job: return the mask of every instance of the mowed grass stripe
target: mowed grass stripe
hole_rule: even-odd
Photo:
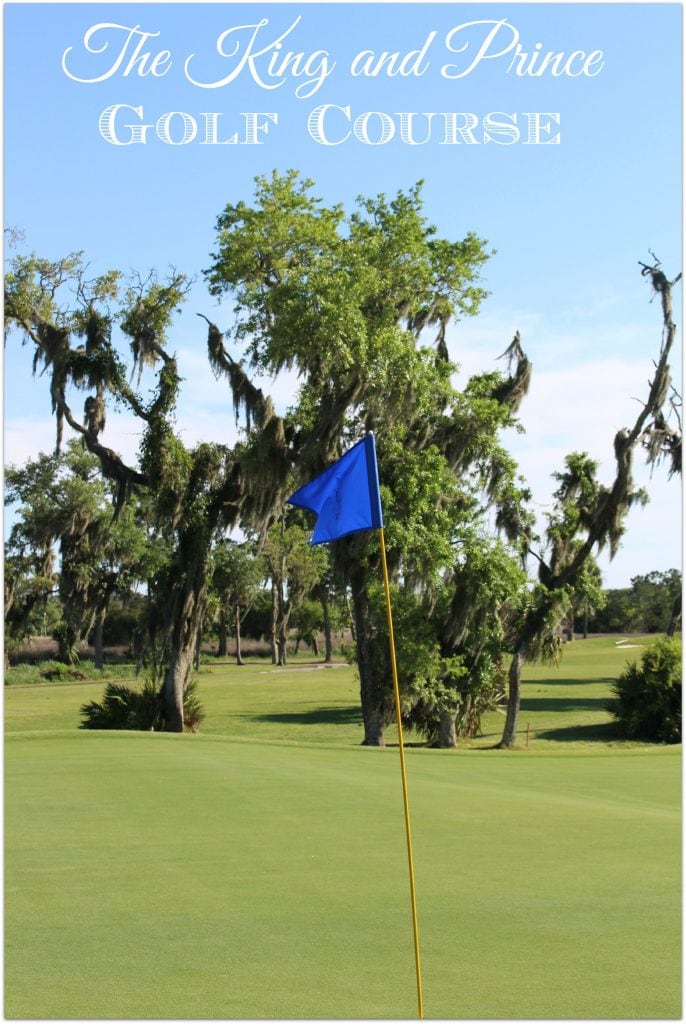
[[[416,1015],[412,939],[397,751],[237,743],[209,737],[74,733],[9,737],[6,743],[6,1015],[10,1017],[118,1018],[404,1018]],[[679,1016],[680,930],[679,753],[640,748],[598,756],[408,751],[426,1012],[431,1017],[669,1018]]]

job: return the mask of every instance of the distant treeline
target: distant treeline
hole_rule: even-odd
[[[681,572],[675,568],[664,572],[653,571],[646,575],[633,577],[630,587],[604,590],[605,605],[588,616],[588,631],[592,633],[654,633],[667,632],[675,616],[679,617],[676,627],[680,629],[680,600],[682,581]],[[580,617],[575,620],[575,631],[583,632],[584,620]]]
[[[675,613],[680,616],[680,604],[675,609],[675,601],[681,596],[682,576],[680,570],[672,569],[664,572],[654,571],[645,575],[633,577],[629,587],[603,590],[606,605],[588,616],[588,633],[663,633],[667,631]],[[140,596],[132,595],[126,603],[115,602],[106,623],[105,643],[115,645],[128,643],[143,608],[144,601]],[[267,589],[259,593],[253,606],[247,614],[243,626],[243,634],[248,639],[268,641],[270,630],[270,595]],[[322,628],[308,601],[307,611],[314,621],[307,632],[317,631]],[[575,633],[582,633],[584,624],[582,615],[575,618]],[[339,629],[346,624],[344,610],[337,624]],[[211,641],[213,635],[211,629],[206,641]],[[299,622],[295,617],[296,633]],[[680,630],[680,618],[676,625]]]

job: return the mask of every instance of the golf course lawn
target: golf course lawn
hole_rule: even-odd
[[[199,677],[208,718],[197,736],[79,731],[78,707],[101,693],[103,683],[5,687],[5,1016],[9,1018],[412,1018],[417,1004],[399,763],[392,730],[385,749],[363,749],[353,669],[320,669],[301,659],[281,672],[260,661],[242,668],[215,663]],[[469,749],[442,751],[410,746],[407,752],[426,1018],[680,1018],[681,748],[625,743],[618,738],[603,706],[613,677],[637,650],[620,650],[612,640],[574,643],[558,669],[531,667],[525,683],[519,751],[492,751],[503,721],[495,715]]]

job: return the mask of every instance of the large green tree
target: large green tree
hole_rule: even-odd
[[[43,453],[31,465],[18,470],[11,466],[5,469],[5,503],[11,505],[17,503],[20,510],[5,542],[4,587],[5,647],[6,657],[9,645],[22,639],[27,635],[34,610],[45,605],[56,586],[53,510],[48,499],[55,477],[55,459]]]
[[[147,496],[151,526],[167,541],[169,553],[151,581],[165,673],[162,695],[166,729],[183,728],[183,693],[189,682],[196,637],[204,614],[213,545],[232,525],[264,537],[283,514],[286,498],[297,485],[332,463],[350,444],[371,430],[376,434],[393,583],[414,601],[431,600],[432,590],[456,576],[458,530],[493,517],[511,553],[519,551],[532,530],[523,490],[498,438],[512,424],[532,372],[517,335],[507,351],[508,372],[483,373],[456,387],[457,367],[449,361],[445,334],[451,321],[475,314],[486,294],[479,276],[488,256],[485,242],[470,232],[459,242],[442,239],[423,215],[421,185],[396,195],[361,199],[351,215],[314,197],[312,183],[291,172],[257,180],[254,204],[229,204],[218,220],[217,250],[205,275],[213,295],[232,298],[234,327],[224,334],[208,320],[208,354],[213,371],[228,379],[236,410],[245,417],[246,437],[232,449],[206,442],[189,450],[173,427],[180,373],[165,338],[188,284],[181,274],[124,281],[114,272],[89,281],[79,253],[57,263],[26,256],[13,260],[6,279],[6,318],[35,346],[35,366],[47,370],[59,437],[65,420],[99,459],[103,473],[116,483],[119,510],[133,488]],[[384,640],[372,621],[372,590],[380,572],[377,538],[359,534],[333,545],[334,571],[346,579],[352,598],[366,744],[380,744],[392,713],[387,659],[379,656]],[[129,465],[102,442],[107,403],[113,399],[135,414],[143,432],[137,465]],[[282,416],[250,376],[296,371],[301,380],[291,408]],[[152,397],[146,400],[129,382],[128,369],[154,377]],[[112,339],[116,325],[130,344],[129,366]],[[86,392],[83,423],[71,407],[79,390]],[[446,660],[458,655],[448,644]],[[458,614],[459,602],[446,602]]]
[[[236,643],[236,665],[243,665],[241,646],[241,626],[255,599],[264,575],[264,564],[262,559],[256,556],[249,543],[240,543],[226,538],[216,545],[213,558],[212,589],[218,605],[219,637],[218,655],[225,658],[229,652],[227,642],[229,630],[233,631]]]
[[[227,374],[250,427],[254,418],[268,425],[250,431],[243,456],[263,465],[263,477],[248,502],[259,513],[273,506],[288,475],[283,469],[282,437],[299,483],[330,465],[347,446],[371,430],[376,434],[392,576],[407,593],[426,594],[454,566],[456,524],[483,512],[475,509],[476,493],[492,508],[507,537],[516,546],[530,526],[513,465],[498,443],[499,432],[511,424],[528,386],[531,369],[517,336],[508,350],[510,374],[492,373],[473,378],[459,391],[452,383],[457,368],[449,361],[445,334],[451,320],[475,314],[486,294],[478,279],[488,255],[484,242],[472,233],[456,243],[440,238],[422,214],[421,185],[390,199],[383,195],[359,201],[356,211],[346,217],[341,206],[327,206],[313,195],[313,184],[294,173],[258,179],[254,205],[230,204],[218,220],[218,247],[206,276],[213,294],[231,296],[236,320],[230,339],[244,352],[244,366],[228,356],[228,339],[210,324],[209,341],[215,370]],[[380,572],[376,538],[361,534],[337,542],[331,550],[335,566],[351,588],[366,744],[380,744],[392,714],[387,661],[376,655],[384,641],[373,625],[370,588]],[[274,374],[284,369],[297,371],[303,381],[285,418],[264,415],[264,397],[249,381],[250,370]]]
[[[59,446],[65,421],[99,460],[102,473],[116,488],[115,511],[120,514],[128,496],[136,489],[147,496],[151,526],[169,541],[169,555],[157,568],[153,585],[164,678],[161,691],[162,717],[166,730],[183,730],[183,695],[190,681],[198,629],[204,613],[212,542],[239,519],[244,489],[239,462],[227,447],[206,442],[189,449],[174,429],[174,416],[180,379],[175,357],[167,349],[166,335],[189,284],[184,276],[172,270],[167,278],[131,276],[127,282],[114,270],[90,280],[81,253],[76,253],[55,262],[32,255],[14,257],[5,278],[5,317],[8,328],[17,327],[34,347],[34,369],[47,372]],[[141,436],[137,465],[130,465],[102,441],[108,403],[114,402],[134,414],[140,424]],[[146,398],[129,381],[131,372],[154,377],[154,385]],[[123,356],[112,335],[117,325],[129,347],[128,359]],[[73,411],[79,392],[85,395],[83,419]]]
[[[673,318],[672,287],[681,276],[670,282],[656,261],[652,264],[641,264],[643,276],[649,277],[654,293],[661,299],[662,331],[653,377],[649,384],[648,393],[631,427],[619,430],[614,439],[615,470],[613,482],[608,487],[597,479],[598,464],[585,453],[574,453],[566,457],[564,469],[556,474],[558,485],[553,512],[549,517],[545,551],[536,553],[539,568],[537,581],[516,634],[509,672],[507,716],[500,747],[510,748],[516,745],[522,669],[526,660],[550,649],[556,643],[556,630],[570,607],[574,593],[583,590],[585,572],[593,553],[606,550],[612,558],[617,551],[626,528],[627,515],[632,507],[647,500],[647,493],[635,484],[633,470],[635,451],[643,449],[651,465],[667,459],[670,475],[681,471],[681,429],[668,423],[671,382],[670,359],[676,336],[676,325]]]
[[[7,549],[7,576],[13,585],[11,599],[5,607],[10,635],[24,621],[38,598],[57,591],[62,609],[62,618],[57,631],[60,658],[70,663],[78,659],[78,647],[92,632],[97,664],[102,664],[102,630],[112,596],[125,592],[141,578],[146,539],[131,502],[124,503],[115,522],[112,516],[112,496],[99,472],[99,461],[77,440],[71,440],[61,454],[43,455],[21,467],[7,467],[5,499],[8,504],[16,504],[15,521],[9,535]],[[20,601],[14,587],[18,571],[23,566],[20,587],[23,597]]]
[[[326,549],[319,547],[314,548],[309,544],[306,531],[296,522],[288,522],[285,514],[275,523],[267,534],[263,550],[265,572],[271,586],[272,602],[272,618],[271,635],[274,663],[283,666],[287,661],[287,643],[289,623],[293,612],[299,608],[306,596],[322,579],[326,571],[328,562]]]

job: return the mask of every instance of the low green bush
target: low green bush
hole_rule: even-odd
[[[648,646],[642,655],[640,667],[635,661],[629,665],[612,686],[613,699],[608,704],[609,710],[618,721],[628,738],[663,743],[680,743],[681,736],[681,640],[676,638],[663,637]]]
[[[147,678],[139,689],[133,689],[125,685],[114,683],[107,683],[101,702],[92,701],[81,706],[80,713],[83,720],[79,728],[88,729],[127,730],[136,731],[160,731],[162,727],[161,707],[158,688],[153,679]],[[206,716],[198,696],[197,683],[194,679],[189,685],[184,695],[184,726],[189,731],[195,732]]]
[[[102,669],[95,668],[93,662],[84,660],[79,663],[78,668],[71,667],[55,660],[46,660],[36,663],[25,663],[17,664],[5,669],[4,678],[5,686],[47,685],[51,683],[69,683],[79,681],[95,681],[109,679],[129,679],[135,677],[135,665],[128,663],[113,664],[109,663]]]
[[[40,677],[49,682],[67,682],[73,680],[83,681],[87,678],[86,674],[80,669],[60,663],[56,663],[54,667],[49,668],[45,667],[40,670]]]
[[[198,695],[198,689],[197,680],[193,679],[190,683],[185,692],[184,697],[184,725],[185,729],[192,732],[196,732],[202,722],[205,718],[205,712]]]

